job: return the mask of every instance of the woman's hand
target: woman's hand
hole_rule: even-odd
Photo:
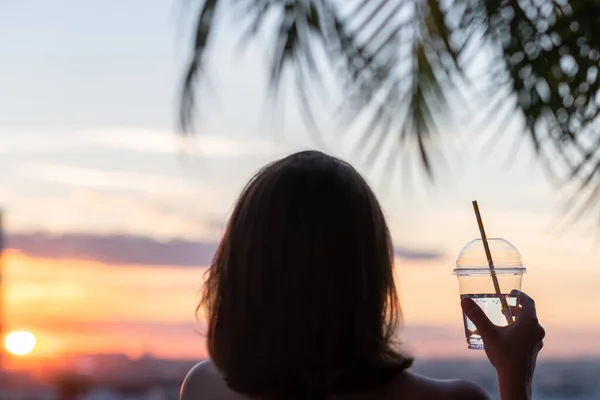
[[[501,399],[531,399],[531,383],[536,363],[537,356],[543,345],[542,341],[546,333],[538,321],[534,301],[524,293],[514,290],[510,294],[517,297],[519,306],[511,308],[512,315],[516,317],[516,322],[509,326],[499,327],[493,324],[487,317],[483,311],[473,300],[466,298],[461,303],[463,310],[468,318],[473,322],[482,338],[487,356],[498,373]]]

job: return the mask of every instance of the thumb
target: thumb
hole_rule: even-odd
[[[473,322],[482,338],[489,337],[495,333],[495,326],[488,318],[483,311],[472,299],[468,298],[464,298],[461,302],[461,306],[464,312],[469,319]]]

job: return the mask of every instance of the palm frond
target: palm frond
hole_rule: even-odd
[[[600,133],[598,126],[600,83],[597,74],[600,56],[600,1],[548,1],[505,1],[487,2],[485,13],[488,43],[498,47],[496,63],[503,66],[496,74],[489,76],[490,89],[496,90],[505,79],[507,72],[509,77],[510,97],[516,100],[519,111],[526,121],[523,132],[530,137],[542,161],[552,157],[546,169],[555,168],[558,163],[567,171],[564,177],[565,181],[577,180],[581,182],[580,190],[575,191],[570,205],[578,218],[583,214],[576,205],[585,188],[592,186],[600,176],[600,164],[596,161],[600,153]],[[590,145],[583,142],[591,136],[599,139]],[[580,203],[586,209],[591,203],[587,200]]]
[[[401,146],[413,143],[420,156],[421,162],[428,176],[433,177],[433,166],[430,155],[430,144],[436,132],[440,121],[449,116],[447,112],[449,107],[447,93],[457,85],[449,76],[459,79],[461,70],[458,63],[462,43],[451,44],[451,35],[445,21],[444,12],[435,1],[422,2],[400,1],[387,3],[387,9],[393,8],[395,12],[377,19],[371,15],[365,19],[377,27],[362,26],[361,31],[373,32],[363,42],[357,34],[344,36],[354,37],[353,46],[341,47],[341,52],[350,73],[345,85],[353,89],[343,105],[346,111],[344,121],[350,124],[367,113],[371,121],[362,139],[376,133],[379,139],[375,148],[380,154],[386,152],[397,153]],[[383,143],[390,143],[386,136],[397,135],[396,146],[383,147]],[[372,150],[367,155],[370,164],[375,157]],[[383,5],[378,5],[374,10],[384,10]],[[368,147],[361,144],[360,148],[368,152]],[[380,41],[373,39],[378,33],[381,37]],[[386,36],[379,32],[389,32]]]
[[[369,122],[356,150],[371,165],[377,157],[384,157],[388,169],[399,152],[409,146],[417,154],[426,173],[433,178],[435,165],[441,161],[440,142],[443,138],[439,127],[452,121],[454,109],[468,106],[475,96],[481,95],[488,104],[508,104],[507,114],[497,115],[498,106],[479,107],[488,122],[497,116],[507,126],[516,117],[522,129],[523,139],[528,138],[548,171],[563,170],[563,180],[578,180],[586,189],[600,181],[600,131],[597,124],[600,112],[600,0],[229,0],[241,14],[245,42],[251,39],[268,24],[266,16],[273,14],[277,16],[269,68],[271,94],[276,94],[285,71],[289,69],[295,73],[301,109],[311,132],[319,132],[307,88],[314,87],[324,90],[322,81],[325,71],[335,77],[337,86],[343,90],[344,100],[335,114],[341,116],[342,127],[349,127],[361,118]],[[211,34],[217,9],[222,0],[204,0],[199,15],[193,54],[185,75],[181,112],[182,127],[189,127],[194,105],[193,88],[206,63],[206,44],[213,39]],[[482,64],[482,55],[486,55],[484,75],[472,75]],[[502,131],[494,131],[494,137],[501,137]],[[320,51],[325,57],[315,56]]]
[[[183,132],[187,132],[192,124],[195,104],[195,91],[196,82],[201,73],[205,63],[205,53],[207,45],[210,39],[215,19],[216,11],[221,0],[205,0],[201,6],[195,32],[194,48],[192,56],[186,70],[183,82],[180,104],[180,122]]]

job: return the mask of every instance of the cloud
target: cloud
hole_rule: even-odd
[[[32,257],[58,259],[92,260],[107,264],[129,265],[200,267],[209,265],[218,245],[218,241],[178,239],[160,240],[151,237],[138,235],[110,234],[69,233],[61,234],[38,233],[14,233],[8,235],[7,246]],[[399,247],[395,252],[398,257],[406,259],[421,260],[427,260],[438,257],[438,253],[413,251]]]
[[[416,250],[410,249],[403,247],[395,247],[394,252],[395,256],[402,259],[419,260],[433,260],[441,258],[444,254],[442,252],[434,250]]]
[[[59,235],[42,233],[9,234],[7,242],[9,248],[20,251],[29,256],[33,257],[57,259],[87,259],[109,264],[122,264],[156,266],[171,265],[189,267],[208,266],[219,243],[211,241],[196,241],[180,239],[173,239],[164,241],[149,237],[119,234],[113,235],[108,235],[73,233]]]
[[[42,131],[18,130],[18,131],[4,129],[0,128],[0,137],[2,141],[2,145],[0,148],[0,154],[11,156],[12,155],[37,155],[44,154],[63,153],[69,151],[88,151],[90,147],[85,137],[76,132],[72,133],[66,133],[62,131],[50,130],[45,129]]]
[[[26,196],[12,192],[0,184],[0,191],[3,195],[2,207],[10,219],[10,225],[14,232],[40,232],[67,233],[92,232],[96,234],[110,234],[117,232],[144,236],[151,232],[153,237],[165,239],[176,237],[192,238],[196,240],[217,240],[222,234],[224,226],[223,218],[226,201],[220,200],[221,209],[217,209],[211,202],[216,203],[215,196],[209,195],[180,196],[164,193],[159,196],[150,196],[144,197],[138,193],[96,190],[81,188],[71,188],[56,194]]]
[[[172,131],[121,129],[113,129],[109,131],[90,132],[90,136],[96,145],[114,150],[123,150],[149,154],[164,155],[175,155],[179,153],[213,157],[259,157],[267,155],[280,154],[282,145],[273,141],[257,140],[242,140],[213,135],[199,134],[193,138],[183,137]]]
[[[93,168],[77,167],[47,163],[30,163],[20,164],[20,171],[27,177],[39,180],[81,188],[132,192],[137,191],[147,194],[160,195],[166,192],[174,194],[190,195],[196,193],[200,190],[205,193],[210,189],[202,185],[196,180],[180,178],[164,175],[151,174],[132,172],[110,171]]]
[[[0,154],[12,155],[17,154],[28,155],[62,153],[69,151],[87,151],[101,149],[112,151],[122,151],[156,155],[174,155],[183,154],[216,157],[260,157],[279,154],[288,146],[287,142],[261,138],[234,138],[225,134],[213,133],[200,133],[192,137],[187,137],[171,130],[125,128],[61,130],[50,131],[46,129],[42,131],[34,130],[8,130],[0,128],[0,136],[2,143]]]

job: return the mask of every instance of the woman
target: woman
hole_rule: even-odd
[[[265,167],[253,177],[240,196],[208,273],[199,311],[204,311],[208,321],[208,348],[211,360],[199,364],[186,376],[181,393],[181,400],[229,399],[488,399],[487,394],[476,385],[462,381],[438,381],[409,372],[413,360],[401,351],[395,336],[401,315],[394,279],[393,252],[389,231],[377,199],[364,179],[347,163],[316,151],[306,151],[291,155]],[[511,327],[499,328],[492,324],[477,305],[468,299],[462,302],[463,311],[474,321],[485,342],[487,355],[497,371],[502,400],[531,399],[531,379],[544,334],[537,321],[533,300],[520,293],[522,308],[513,310],[520,316]]]

